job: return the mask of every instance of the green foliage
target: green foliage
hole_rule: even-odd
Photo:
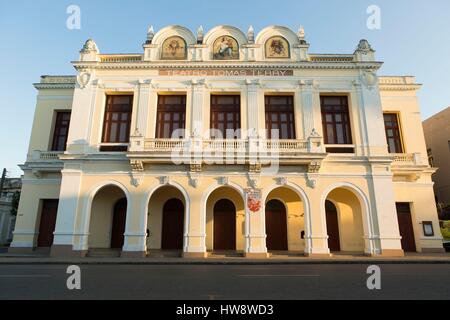
[[[14,193],[12,201],[12,206],[11,213],[13,216],[17,216],[17,214],[20,198],[20,191],[19,193],[18,191]]]
[[[443,221],[443,228],[441,228],[441,232],[443,236],[445,239],[450,241],[450,221]]]

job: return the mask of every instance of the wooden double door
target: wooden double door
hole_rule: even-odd
[[[337,252],[341,251],[340,238],[339,224],[338,217],[338,212],[336,207],[331,201],[327,200],[325,205],[326,217],[326,221],[328,237],[328,247],[331,252]]]
[[[214,212],[213,223],[214,227],[213,232],[213,246],[214,250],[235,251],[236,249],[236,209],[232,201],[226,199],[222,199],[217,202],[214,207]]]
[[[52,246],[54,238],[54,233],[56,225],[57,213],[59,201],[57,200],[42,200],[42,207],[41,211],[39,231],[37,243],[37,246],[41,248],[47,248]]]
[[[161,250],[183,250],[184,217],[184,213],[185,209],[182,201],[178,199],[171,199],[166,202],[163,208],[162,227]]]
[[[409,203],[396,203],[397,214],[400,232],[402,247],[405,252],[417,252],[415,241],[414,231],[411,214],[410,205]]]
[[[277,200],[271,200],[266,204],[265,215],[266,232],[267,236],[266,240],[266,244],[268,251],[287,251],[288,249],[287,219],[287,215],[285,206],[281,201]]]

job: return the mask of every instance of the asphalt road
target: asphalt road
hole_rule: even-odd
[[[381,290],[367,290],[367,265],[235,265],[231,266],[215,265],[85,265],[81,265],[81,290],[68,290],[66,284],[68,276],[66,272],[67,266],[57,265],[0,265],[0,299],[117,299],[220,300],[315,299],[450,299],[450,265],[401,265],[381,265]]]

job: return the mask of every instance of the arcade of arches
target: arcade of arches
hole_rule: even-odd
[[[269,192],[264,200],[264,227],[266,247],[269,254],[296,253],[304,253],[306,244],[305,207],[301,194],[286,186],[276,188]],[[245,248],[246,217],[244,196],[241,192],[229,186],[215,188],[208,196],[206,202],[206,235],[205,244],[207,252],[244,252]],[[186,219],[186,199],[182,192],[175,186],[162,186],[153,192],[148,203],[146,242],[147,250],[177,251],[182,252],[184,248]],[[331,252],[345,252],[364,253],[365,249],[363,221],[363,212],[360,201],[353,191],[347,188],[336,188],[329,193],[324,204],[328,246]],[[126,194],[119,186],[109,185],[100,189],[95,195],[92,201],[89,230],[89,248],[107,248],[118,249],[123,248],[128,204]]]

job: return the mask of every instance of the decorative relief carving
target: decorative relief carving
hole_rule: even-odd
[[[319,161],[311,161],[308,166],[308,173],[318,173],[320,170],[321,166],[321,162]]]
[[[250,163],[249,166],[249,172],[254,173],[260,173],[262,168],[262,167],[261,163]]]
[[[165,185],[169,184],[170,180],[169,176],[161,176],[160,178],[159,176],[159,181],[161,185]]]
[[[142,161],[135,160],[131,160],[130,164],[133,172],[143,172],[144,170],[144,165]]]
[[[218,179],[218,183],[221,185],[228,185],[229,183],[229,178],[227,177],[219,177]]]
[[[307,186],[311,188],[311,189],[315,189],[317,185],[317,177],[315,175],[307,174],[306,176],[306,180]]]
[[[87,72],[80,72],[80,73],[77,77],[77,82],[81,89],[84,89],[90,82],[91,78],[91,74]]]
[[[378,82],[378,78],[375,72],[368,70],[366,70],[362,72],[362,81],[365,86],[369,89],[373,89]]]
[[[274,180],[276,180],[277,185],[282,186],[283,186],[287,185],[288,181],[286,177],[278,177]]]

